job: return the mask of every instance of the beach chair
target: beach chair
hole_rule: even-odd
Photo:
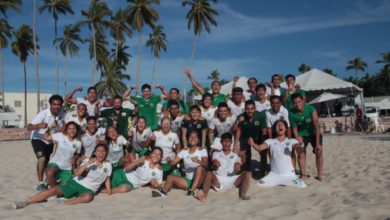
[[[382,125],[381,123],[381,119],[379,117],[376,117],[372,118],[372,120],[374,124],[375,129],[374,130],[375,133],[379,133],[380,129],[382,134],[385,130],[383,123]]]

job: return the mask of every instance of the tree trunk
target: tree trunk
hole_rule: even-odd
[[[3,62],[2,53],[2,49],[1,40],[0,43],[0,89],[1,87],[0,91],[2,100],[1,106],[2,104],[2,111],[5,112],[5,96],[4,91],[5,91],[4,87],[4,83],[3,68]],[[4,122],[3,120],[3,124],[4,126]]]
[[[119,40],[117,39],[115,39],[116,47],[116,52],[115,57],[116,59],[115,61],[118,65],[118,56],[119,44]]]
[[[358,78],[357,69],[355,69],[355,80],[357,81]]]
[[[67,67],[69,59],[69,57],[66,57],[65,60],[64,75],[64,95],[68,94],[67,93]]]
[[[93,65],[92,80],[92,85],[95,85],[96,79],[96,73],[97,69],[96,71],[97,66],[96,53],[96,42],[95,29],[93,24],[90,26],[92,27],[93,39],[93,45],[94,49],[93,47],[94,53]]]
[[[24,60],[23,64],[24,68],[24,116],[25,114],[24,119],[24,126],[28,125],[27,124],[27,80],[26,65]]]
[[[56,36],[54,36],[55,40],[54,38],[55,50],[55,54],[56,70],[56,94],[59,94],[59,61],[58,54],[57,37],[58,32],[57,27],[57,20],[55,20],[55,31],[54,35]]]
[[[154,62],[152,76],[151,81],[151,85],[152,87],[155,79],[156,72],[156,68],[158,60],[158,57],[156,56],[154,56]]]
[[[36,75],[37,87],[37,112],[41,111],[40,110],[40,80],[39,67],[37,50],[36,37],[36,0],[34,0],[34,4],[33,21],[33,29],[32,27],[33,33],[34,54],[35,70]]]
[[[196,44],[199,38],[199,34],[198,33],[195,37],[192,47],[192,52],[189,64],[189,67],[187,67],[191,70],[192,69],[192,65],[195,55],[196,48]],[[186,81],[187,83],[186,77],[183,81],[183,92],[184,102],[186,102],[186,95],[187,97],[186,90]]]
[[[140,80],[140,66],[141,62],[142,48],[142,27],[141,29],[138,34],[139,34],[138,37],[138,55],[136,71],[136,86],[139,86]]]

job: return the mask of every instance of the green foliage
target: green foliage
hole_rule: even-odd
[[[188,12],[186,16],[186,17],[188,21],[188,29],[190,30],[192,25],[194,30],[194,35],[199,36],[203,29],[204,28],[209,34],[211,31],[211,25],[217,26],[218,25],[216,21],[215,16],[217,16],[220,14],[214,9],[213,9],[210,3],[210,0],[185,0],[181,3],[183,7],[189,6],[191,8]]]
[[[153,53],[154,57],[158,58],[161,51],[161,48],[165,53],[167,50],[167,44],[166,35],[163,31],[163,26],[159,25],[158,25],[154,27],[153,32],[154,33],[149,34],[149,38],[146,43],[146,46],[151,48],[151,52]]]
[[[19,57],[20,61],[23,63],[25,63],[29,54],[33,54],[34,52],[33,37],[32,29],[27,25],[23,24],[14,32],[15,40],[12,44],[12,51],[15,55]],[[39,48],[38,44],[36,48]]]
[[[359,57],[358,58],[354,58],[353,60],[348,61],[348,66],[346,68],[347,72],[349,70],[354,70],[355,72],[355,78],[358,79],[358,71],[360,71],[364,72],[365,68],[367,68],[367,63],[364,61]]]
[[[311,70],[311,67],[310,66],[303,63],[299,66],[298,71],[302,74]]]
[[[8,40],[11,39],[12,35],[12,28],[9,24],[7,20],[2,18],[1,20],[0,18],[0,42],[1,48],[6,48],[8,45]]]
[[[151,7],[152,4],[156,4],[159,5],[161,1],[157,0],[126,0],[129,4],[127,10],[129,14],[129,22],[132,27],[137,29],[140,33],[145,23],[146,24],[153,28],[155,27],[155,23],[159,18],[159,14],[156,10]]]
[[[70,55],[70,57],[72,57],[78,55],[79,48],[76,43],[77,42],[82,43],[85,41],[80,37],[79,33],[80,31],[79,27],[70,25],[65,25],[63,35],[63,37],[58,38],[57,41],[59,42],[59,46],[61,51],[64,56]]]

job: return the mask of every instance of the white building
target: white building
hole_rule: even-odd
[[[8,121],[8,126],[15,126],[20,128],[25,127],[24,120],[25,115],[24,114],[24,93],[10,92],[5,92],[4,95],[5,104],[5,108],[6,112],[15,112],[20,120],[16,121]],[[27,123],[30,123],[37,113],[38,112],[37,105],[37,93],[27,93]],[[40,105],[41,109],[49,108],[49,98],[53,95],[49,93],[40,93]]]

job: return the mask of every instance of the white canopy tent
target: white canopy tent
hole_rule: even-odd
[[[308,103],[311,104],[312,104],[325,102],[327,107],[328,115],[328,117],[331,116],[330,110],[329,108],[328,101],[334,100],[347,97],[344,95],[336,94],[332,93],[325,92],[319,96]]]
[[[248,90],[248,86],[247,83],[248,79],[249,78],[241,76],[243,77],[239,77],[239,79],[236,84],[237,87],[241,87],[244,91]],[[233,85],[233,81],[230,81],[230,82],[223,85],[221,87],[220,93],[224,94],[226,95],[231,93]]]

